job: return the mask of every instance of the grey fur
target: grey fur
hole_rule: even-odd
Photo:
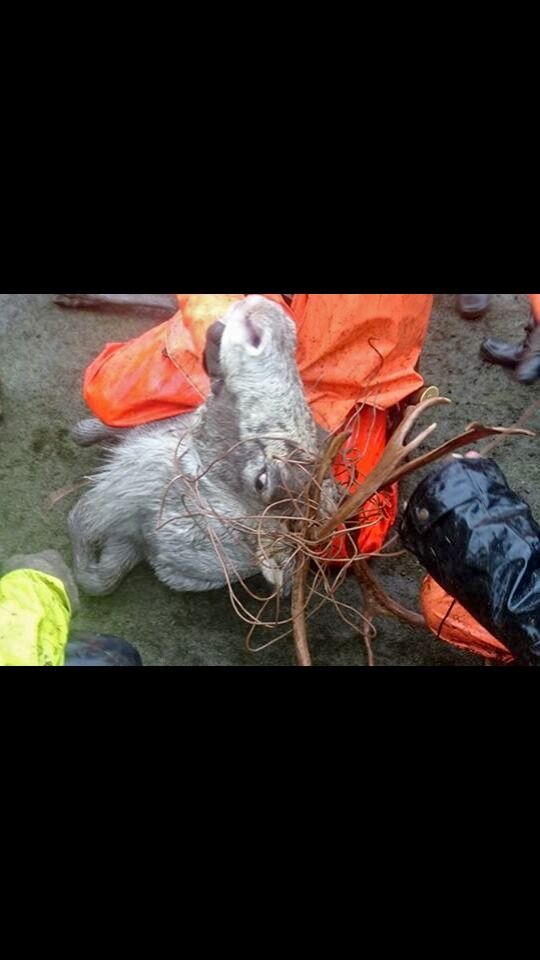
[[[219,554],[232,582],[262,572],[275,587],[282,588],[290,576],[290,551],[274,545],[275,534],[284,530],[283,512],[291,514],[291,503],[279,504],[284,497],[298,496],[306,485],[309,466],[317,456],[321,438],[306,401],[296,365],[296,333],[294,324],[278,305],[260,296],[251,296],[231,308],[223,321],[225,328],[220,345],[219,364],[222,386],[194,413],[128,430],[109,428],[97,420],[84,421],[74,430],[74,438],[83,443],[105,442],[108,460],[91,480],[91,486],[69,515],[69,528],[72,541],[76,579],[87,594],[109,594],[138,562],[148,560],[160,580],[175,590],[208,590],[225,586],[226,578]],[[334,500],[335,488],[331,481],[324,486],[326,507]],[[222,518],[241,521],[248,529],[237,530]],[[265,517],[262,539],[256,533],[262,513]],[[290,455],[301,464],[282,463]]]

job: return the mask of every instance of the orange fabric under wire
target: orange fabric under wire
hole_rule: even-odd
[[[475,654],[504,663],[509,663],[515,660],[514,656],[499,640],[494,637],[481,625],[432,578],[428,575],[423,580],[420,597],[422,611],[429,629],[444,641]]]

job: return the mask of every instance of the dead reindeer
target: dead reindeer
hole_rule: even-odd
[[[98,420],[83,421],[74,431],[75,439],[84,444],[103,442],[108,445],[107,459],[69,516],[76,579],[85,592],[96,595],[110,594],[135,565],[146,559],[160,579],[175,591],[197,591],[215,589],[261,572],[277,592],[291,581],[294,549],[285,531],[308,484],[320,449],[321,436],[306,401],[296,365],[296,331],[294,323],[278,305],[256,294],[232,306],[226,316],[208,332],[207,365],[212,381],[212,394],[200,408],[190,414],[128,430],[110,429]],[[328,518],[337,500],[337,489],[332,480],[324,479],[318,497],[317,516]]]

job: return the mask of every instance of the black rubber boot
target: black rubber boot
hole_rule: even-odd
[[[531,316],[525,328],[526,336],[522,345],[517,345],[492,338],[488,338],[481,343],[480,352],[482,357],[492,363],[516,369],[516,379],[525,384],[530,384],[540,377],[540,325],[536,324]]]
[[[516,370],[516,376],[519,382],[526,384],[530,384],[540,377],[540,325],[533,324],[525,343],[523,351]]]
[[[523,353],[523,345],[517,345],[504,341],[493,338],[487,338],[481,343],[480,351],[482,358],[492,363],[511,368],[515,368],[519,362]]]
[[[485,294],[462,294],[457,296],[458,309],[463,318],[469,320],[477,319],[483,316],[489,308],[491,295]]]
[[[140,655],[134,646],[128,642],[116,636],[90,633],[76,633],[71,635],[66,650],[65,666],[121,666],[130,667],[143,665]]]

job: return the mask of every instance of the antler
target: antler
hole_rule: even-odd
[[[505,428],[485,426],[476,422],[469,425],[466,431],[425,454],[407,462],[407,458],[437,429],[437,423],[433,423],[408,443],[407,438],[417,419],[428,409],[437,405],[448,405],[451,401],[446,397],[433,397],[407,408],[402,421],[388,442],[383,455],[376,468],[354,494],[348,497],[334,515],[318,528],[311,527],[307,521],[313,514],[313,498],[309,501],[311,505],[308,516],[302,524],[302,533],[315,545],[325,542],[338,527],[357,514],[363,505],[383,487],[391,484],[426,465],[444,457],[453,451],[489,436],[536,436],[532,431],[515,427]],[[305,623],[305,587],[309,563],[308,556],[300,554],[294,576],[292,597],[293,631],[297,658],[300,665],[309,666],[311,661]],[[356,575],[366,589],[389,612],[416,626],[423,625],[423,618],[391,600],[361,560],[355,566]],[[348,435],[342,434],[333,439],[328,446],[314,482],[318,488],[329,467]]]
[[[305,621],[305,585],[310,561],[306,555],[301,554],[298,559],[293,581],[291,608],[293,624],[293,636],[298,664],[302,666],[312,666]],[[308,534],[308,522],[316,513],[320,500],[322,483],[340,449],[349,437],[351,432],[343,432],[331,438],[327,444],[315,477],[308,486],[307,495],[308,510],[306,518],[299,524],[299,533],[306,538]]]
[[[447,404],[452,402],[445,398],[437,397],[428,399],[413,407],[407,408],[403,420],[388,442],[383,455],[377,466],[354,494],[346,499],[335,515],[311,535],[318,542],[324,540],[342,523],[358,512],[361,507],[382,487],[388,484],[406,459],[436,428],[437,424],[433,423],[407,445],[406,439],[414,423],[424,411],[438,404]]]
[[[407,444],[407,437],[413,425],[422,413],[434,406],[452,403],[448,398],[434,396],[414,406],[408,407],[401,423],[388,442],[383,455],[376,468],[354,494],[347,498],[335,515],[318,529],[311,531],[311,536],[316,543],[328,538],[336,528],[358,512],[361,508],[380,488],[388,485],[430,463],[442,458],[455,450],[492,435],[506,436],[517,435],[533,437],[536,435],[531,431],[514,427],[507,428],[487,427],[478,423],[471,423],[465,432],[423,455],[407,462],[407,458],[418,448],[437,427],[437,423],[433,423]]]

